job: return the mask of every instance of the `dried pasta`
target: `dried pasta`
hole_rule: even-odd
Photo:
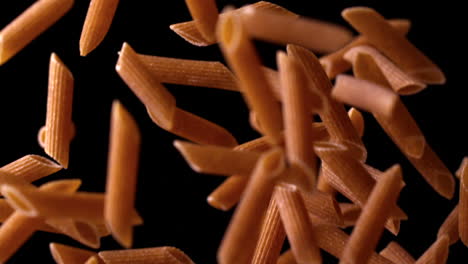
[[[5,171],[16,176],[21,178],[28,182],[32,182],[34,181],[50,175],[62,169],[62,167],[54,162],[44,157],[37,155],[27,155],[10,163],[0,168],[0,170]]]
[[[87,250],[77,248],[57,243],[50,243],[49,246],[51,254],[53,258],[57,264],[82,263],[85,263],[90,257],[97,256],[97,253]]]
[[[449,238],[446,234],[441,237],[437,238],[437,240],[420,256],[414,264],[419,264],[440,263],[446,263],[448,257],[449,249]]]
[[[450,245],[451,245],[457,242],[460,238],[458,226],[459,210],[459,205],[456,205],[440,227],[437,234],[437,238],[440,238],[445,235],[448,235]]]
[[[402,246],[397,243],[393,241],[392,240],[380,253],[380,255],[394,262],[394,263],[405,264],[414,264],[415,260]]]
[[[195,23],[196,27],[205,40],[212,42],[216,41],[215,30],[216,24],[218,17],[218,11],[216,6],[216,2],[213,0],[204,1],[198,0],[186,0],[185,2]]]
[[[133,264],[144,264],[148,263],[157,264],[195,264],[183,251],[174,247],[155,247],[153,248],[134,249],[120,250],[116,250],[100,251],[99,255],[105,263],[114,264],[123,264],[131,262]]]
[[[463,173],[460,178],[459,200],[458,219],[458,228],[461,242],[462,241],[467,247],[468,245],[468,173]]]

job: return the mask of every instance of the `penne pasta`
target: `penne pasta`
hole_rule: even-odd
[[[455,183],[453,177],[450,172],[426,142],[424,136],[406,108],[396,95],[386,88],[370,82],[356,79],[350,76],[340,75],[337,78],[332,95],[338,99],[367,109],[373,113],[376,119],[385,131],[411,162],[416,169],[421,173],[424,178],[439,194],[448,199],[452,198],[455,187]],[[366,93],[366,97],[361,95]]]
[[[45,220],[46,226],[44,227],[50,227],[57,232],[66,235],[83,244],[89,247],[96,249],[100,247],[100,235],[97,230],[95,226],[86,222],[78,221],[71,219],[49,218]]]
[[[354,128],[349,118],[343,105],[332,99],[330,93],[332,89],[332,85],[315,55],[309,51],[301,47],[292,45],[288,45],[287,48],[288,54],[299,61],[304,68],[310,80],[310,89],[321,97],[323,106],[323,110],[319,114],[329,134],[332,141],[346,142],[349,152],[358,159],[364,161],[367,155],[367,152],[359,136]]]
[[[0,65],[4,64],[37,37],[56,22],[71,9],[74,3],[74,0],[41,0],[36,2],[27,9],[4,28],[0,32]]]
[[[13,212],[14,214],[14,209],[12,209],[6,201],[5,199],[0,199],[0,222],[4,222]]]
[[[294,256],[298,263],[322,263],[322,257],[314,239],[312,227],[308,216],[307,211],[297,186],[293,185],[280,184],[275,187],[273,198],[275,199],[284,228]]]
[[[313,141],[312,133],[313,134],[312,126],[310,124],[312,117],[310,114],[309,106],[312,96],[309,91],[303,86],[307,81],[307,77],[298,63],[293,59],[289,57],[283,52],[277,52],[277,60],[280,76],[280,80],[283,90],[282,94],[283,98],[283,111],[285,146],[286,156],[290,164],[294,164],[305,169],[310,171],[315,174],[317,161],[311,144]],[[307,189],[313,188],[316,184],[316,174],[311,177],[307,177],[303,180],[305,184],[301,187]]]
[[[109,143],[106,191],[104,209],[104,218],[107,226],[116,240],[123,246],[127,248],[131,247],[133,239],[133,227],[132,220],[130,216],[134,209],[138,169],[141,135],[137,124],[129,112],[118,101],[114,101],[112,106],[110,136]]]
[[[468,173],[463,173],[460,178],[459,202],[458,207],[459,207],[458,214],[458,227],[460,238],[464,245],[468,247]]]
[[[85,56],[95,49],[102,41],[106,35],[109,30],[111,24],[119,2],[119,0],[91,0],[81,34],[79,46],[80,46],[80,55]]]
[[[10,163],[0,168],[0,170],[7,172],[23,179],[28,182],[32,182],[34,181],[50,175],[62,169],[62,167],[54,162],[44,157],[37,155],[27,155]]]
[[[363,7],[353,7],[342,10],[342,17],[359,32],[367,37],[368,41],[393,61],[407,73],[425,83],[432,84],[441,84],[445,83],[445,77],[442,71],[427,57],[404,37],[395,30],[381,15],[371,8]]]
[[[101,264],[103,263],[98,256],[92,256],[83,264]]]
[[[263,217],[266,210],[276,181],[279,175],[283,172],[285,167],[283,154],[280,149],[275,148],[262,155],[255,168],[250,179],[240,202],[226,231],[218,251],[217,258],[219,264],[242,263],[247,263],[251,261],[260,232]]]
[[[198,0],[185,0],[185,2],[195,23],[197,29],[203,37],[203,38],[209,42],[216,42],[215,30],[216,24],[218,17],[218,10],[216,6],[216,2],[213,0],[204,1]]]
[[[105,263],[114,264],[123,264],[131,262],[133,264],[144,264],[148,263],[157,264],[195,264],[183,251],[174,247],[155,247],[153,248],[134,249],[118,250],[113,250],[103,251],[99,252],[99,256]]]
[[[446,263],[448,257],[449,251],[449,238],[447,235],[443,235],[443,236],[439,238],[420,256],[414,264],[419,264],[440,263]]]
[[[75,129],[72,120],[73,87],[74,80],[72,74],[55,53],[52,53],[50,60],[49,71],[49,78],[46,123],[44,128],[40,129],[38,137],[39,143],[44,149],[46,153],[57,161],[63,168],[68,168],[69,158],[69,149],[70,143],[75,133]]]
[[[347,227],[354,226],[356,223],[362,211],[360,206],[353,203],[340,203],[339,206],[340,210],[342,214],[343,222],[343,227]]]
[[[329,224],[339,226],[343,226],[343,216],[338,204],[332,195],[322,192],[318,190],[313,190],[311,193],[302,191],[300,193],[303,200],[306,208],[313,223],[322,224]]]
[[[427,87],[425,84],[405,73],[392,62],[377,50],[369,46],[358,46],[349,50],[343,57],[353,65],[353,73],[356,78],[367,80],[374,82],[383,86],[392,88],[397,94],[408,95],[418,93]]]
[[[94,256],[97,256],[97,253],[87,250],[77,248],[57,243],[50,243],[49,246],[51,254],[56,263],[59,264],[85,263],[88,259]]]
[[[348,112],[348,115],[350,119],[353,126],[357,132],[359,137],[362,138],[365,128],[365,124],[363,115],[357,109],[353,107],[352,106]]]
[[[152,75],[158,80],[163,83],[175,84],[200,87],[216,88],[233,91],[239,91],[236,78],[228,68],[218,61],[206,61],[194,60],[180,59],[156,56],[143,55],[139,54],[138,57]]]
[[[252,264],[276,264],[286,238],[286,234],[282,223],[278,208],[276,202],[273,197],[270,202],[264,218],[259,238],[252,260]]]
[[[184,22],[170,25],[170,29],[192,45],[204,47],[217,43],[215,39],[210,40],[206,39],[203,35],[199,30],[197,26],[196,21],[187,21],[189,22]],[[263,10],[270,10],[278,13],[291,15],[292,16],[298,16],[282,7],[272,3],[265,1],[260,1],[253,4],[247,5],[256,9]],[[240,8],[232,11],[237,13],[244,8]],[[221,14],[219,16],[223,18],[224,14]]]
[[[462,176],[463,175],[468,174],[468,157],[464,157],[460,166],[456,172],[457,173],[455,173],[458,178],[461,178]]]
[[[344,59],[344,55],[351,49],[354,47],[364,45],[369,45],[370,43],[365,35],[359,35],[354,38],[351,42],[344,47],[332,53],[326,55],[320,58],[320,62],[324,69],[327,75],[330,79],[334,79],[338,74],[341,74],[349,70],[352,66],[349,62]],[[402,19],[391,19],[387,21],[394,29],[399,34],[403,36],[407,34],[410,28],[411,24],[410,20]]]
[[[280,106],[273,96],[272,90],[262,70],[259,58],[252,43],[248,37],[244,27],[241,22],[239,16],[232,12],[228,12],[224,17],[220,18],[217,28],[217,34],[223,54],[236,75],[239,79],[239,84],[250,110],[255,112],[262,128],[262,132],[266,135],[271,143],[278,144],[281,140],[281,132],[283,123]]]
[[[394,206],[399,195],[401,187],[401,179],[402,181],[401,169],[399,165],[395,165],[388,169],[385,173],[377,182],[370,195],[368,200],[361,213],[350,237],[345,247],[341,258],[340,263],[367,263],[371,255],[375,248],[384,228],[384,225],[391,212],[388,208]]]
[[[297,264],[297,263],[293,254],[292,250],[287,250],[279,257],[277,262],[275,263],[278,264]]]
[[[455,243],[459,240],[460,236],[458,227],[459,211],[459,204],[457,204],[448,216],[440,227],[437,234],[437,238],[441,238],[442,236],[447,235],[449,238],[449,244],[451,245]]]
[[[404,264],[413,264],[415,263],[415,259],[402,247],[397,243],[393,241],[392,240],[381,252],[380,250],[380,255],[395,263]]]
[[[294,44],[299,45],[314,51],[325,53],[332,52],[342,47],[352,40],[352,33],[344,27],[331,23],[315,19],[302,17],[300,18],[286,14],[280,14],[276,12],[265,10],[259,10],[250,6],[243,8],[240,13],[242,21],[249,35],[255,38],[279,44]]]

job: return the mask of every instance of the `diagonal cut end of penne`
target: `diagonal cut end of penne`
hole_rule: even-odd
[[[8,202],[11,206],[25,215],[32,217],[34,217],[38,216],[38,214],[35,209],[34,207],[26,197],[21,193],[21,189],[12,187],[8,184],[4,184],[4,185],[0,187],[0,192],[6,197]]]
[[[97,256],[97,253],[87,250],[77,248],[57,243],[50,243],[49,247],[53,258],[57,264],[78,263],[83,263],[93,256]]]

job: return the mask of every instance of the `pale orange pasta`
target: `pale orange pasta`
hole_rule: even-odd
[[[58,264],[83,263],[89,259],[90,257],[97,256],[97,253],[91,251],[73,247],[57,243],[50,243],[49,245],[50,251],[54,260]]]
[[[461,176],[468,173],[468,157],[464,157],[460,166],[456,172],[455,175],[459,178],[463,177]]]
[[[301,191],[301,195],[312,222],[318,224],[327,224],[339,226],[343,226],[343,216],[340,208],[333,196],[327,193],[322,192],[318,190],[314,190],[311,192],[307,192]]]
[[[277,264],[297,264],[297,263],[294,256],[292,251],[290,250],[288,250],[281,254],[276,263]]]
[[[348,112],[348,115],[350,119],[353,126],[357,132],[359,137],[363,138],[362,137],[364,133],[365,128],[365,124],[364,119],[362,113],[355,108],[353,107],[352,106]]]
[[[0,199],[0,222],[4,222],[14,211],[14,209],[12,209],[6,201],[5,199]]]
[[[322,65],[327,75],[330,79],[334,79],[337,75],[345,72],[351,69],[352,65],[344,59],[344,54],[349,50],[354,47],[362,45],[368,45],[369,43],[365,35],[360,35],[355,37],[353,41],[348,44],[344,47],[332,53],[326,55],[320,58],[320,62]],[[398,33],[402,35],[406,35],[409,31],[411,22],[405,19],[391,19],[387,21]]]
[[[262,132],[267,136],[270,142],[277,144],[281,141],[281,131],[283,127],[283,121],[280,107],[273,95],[272,91],[261,67],[260,60],[251,41],[248,37],[243,25],[240,20],[240,17],[233,12],[228,12],[224,17],[220,18],[217,28],[217,33],[221,49],[226,59],[236,75],[239,79],[240,88],[251,111],[254,111],[262,128]]]
[[[467,174],[466,172],[461,175],[460,180],[459,198],[458,221],[458,228],[461,241],[467,246],[468,246],[468,172]]]
[[[34,181],[50,175],[62,169],[62,167],[54,162],[44,157],[37,155],[27,155],[10,163],[0,168],[0,169],[23,179],[28,182]]]
[[[449,251],[449,238],[446,234],[441,237],[437,238],[437,240],[420,256],[414,264],[420,264],[441,263],[446,263],[448,257]]]
[[[381,252],[380,250],[380,255],[394,262],[394,263],[403,264],[414,264],[415,260],[402,246],[397,243],[393,241],[392,240]]]
[[[437,234],[437,238],[441,238],[444,235],[448,235],[450,246],[458,241],[460,237],[458,229],[459,207],[459,205],[456,205],[440,227]]]
[[[27,216],[18,211],[14,211],[0,227],[0,262],[3,263],[9,259],[33,234],[37,230],[44,225],[44,220],[40,218],[35,218]],[[80,186],[81,182],[80,180],[63,180],[41,185],[41,190],[49,192],[70,193],[75,191]]]
[[[106,223],[114,238],[122,245],[127,248],[131,247],[133,239],[133,229],[132,220],[130,216],[134,208],[135,199],[141,137],[139,129],[137,124],[131,115],[118,101],[114,101],[112,106],[110,136],[109,143],[106,191],[104,209],[104,218]]]
[[[84,264],[101,264],[103,263],[99,257],[97,256],[90,256],[92,257],[88,258]]]
[[[45,126],[39,130],[38,138],[40,144],[48,155],[55,159],[59,164],[66,168],[68,167],[69,157],[69,149],[70,143],[75,133],[75,128],[72,119],[72,112],[73,92],[74,80],[72,74],[55,53],[52,53],[50,60],[49,71],[49,78],[46,121]]]
[[[427,87],[426,85],[415,78],[405,73],[392,62],[377,50],[369,46],[364,45],[362,46],[357,46],[349,50],[343,57],[353,65],[353,73],[356,78],[368,80],[379,84],[383,86],[392,88],[398,94],[406,95],[418,93]]]
[[[185,2],[195,23],[196,27],[205,40],[212,42],[216,41],[215,30],[216,24],[218,17],[218,11],[215,0],[185,0]]]
[[[81,34],[79,46],[80,46],[80,55],[85,56],[97,47],[101,42],[103,40],[109,29],[119,2],[119,0],[91,0]]]
[[[33,40],[57,21],[66,13],[69,11],[74,3],[74,0],[40,0],[37,1],[16,18],[13,21],[0,31],[0,65],[2,65],[26,46]]]
[[[384,229],[384,225],[391,213],[388,209],[395,205],[401,189],[401,179],[402,181],[401,169],[399,165],[395,165],[388,169],[377,182],[370,195],[368,200],[363,208],[355,226],[341,256],[340,263],[358,264],[363,263],[367,263],[379,240]]]
[[[299,263],[322,263],[322,259],[313,234],[313,230],[304,203],[297,186],[293,185],[280,184],[275,187],[274,195],[273,198],[275,199],[287,237],[296,260]]]
[[[425,83],[434,84],[441,84],[445,83],[445,77],[442,71],[427,57],[404,37],[395,30],[381,15],[371,8],[363,7],[353,7],[342,10],[342,17],[368,39],[369,43],[373,45],[398,65],[407,73]]]
[[[158,80],[163,83],[175,84],[202,87],[214,88],[235,91],[239,91],[236,78],[230,70],[223,64],[217,61],[210,61],[192,60],[172,58],[156,56],[144,55],[139,54],[138,57],[152,75]]]
[[[241,200],[226,231],[218,251],[217,257],[218,263],[223,264],[246,263],[250,262],[253,256],[256,244],[261,231],[262,218],[267,209],[268,205],[275,182],[278,177],[283,171],[285,167],[284,160],[284,155],[280,149],[275,148],[262,155],[255,168],[251,176]]]
[[[128,263],[137,264],[144,264],[148,263],[157,264],[195,264],[184,252],[177,248],[173,247],[155,247],[153,248],[132,249],[120,250],[116,250],[100,251],[99,256],[105,263],[112,264],[124,264]]]
[[[352,33],[344,27],[334,24],[310,18],[303,17],[299,18],[289,15],[266,10],[261,10],[251,7],[244,7],[240,13],[242,20],[249,35],[259,39],[280,44],[296,44],[318,52],[332,52],[342,47],[352,39]]]
[[[86,222],[78,221],[71,219],[51,218],[45,219],[46,227],[50,227],[57,232],[66,235],[83,244],[89,247],[96,249],[100,247],[100,238],[101,236],[98,232],[95,225]],[[41,228],[38,230],[42,230]]]

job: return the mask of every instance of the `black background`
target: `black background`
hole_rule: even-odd
[[[182,249],[197,263],[215,263],[216,251],[232,212],[222,212],[212,208],[205,201],[206,197],[224,178],[199,174],[192,172],[171,144],[176,137],[164,131],[151,122],[143,106],[114,71],[118,53],[123,41],[127,42],[139,53],[190,59],[223,60],[217,45],[204,48],[192,47],[168,28],[170,24],[190,20],[190,16],[183,0],[157,1],[121,1],[108,35],[98,48],[86,57],[79,57],[79,40],[89,1],[76,1],[72,10],[57,23],[0,68],[0,114],[2,122],[0,133],[0,164],[5,164],[27,154],[44,154],[37,142],[37,131],[45,122],[48,70],[48,65],[51,52],[56,52],[75,76],[73,119],[78,129],[71,147],[70,168],[40,181],[64,178],[79,178],[83,180],[82,190],[103,192],[105,185],[110,109],[112,101],[117,98],[128,108],[140,126],[143,140],[136,206],[144,218],[145,225],[135,228],[134,248],[171,245]],[[273,1],[299,14],[347,25],[339,14],[344,7],[359,5],[374,7],[388,18],[409,18],[414,22],[408,38],[444,70],[448,80],[445,86],[432,86],[416,95],[402,98],[425,134],[429,143],[451,171],[455,171],[467,150],[466,67],[462,66],[466,59],[461,39],[463,35],[462,19],[458,10],[461,6],[452,6],[449,1],[371,1]],[[435,241],[438,228],[457,202],[458,193],[451,202],[436,194],[415,170],[378,126],[370,114],[365,114],[366,128],[364,139],[369,152],[368,163],[383,170],[395,163],[402,164],[406,185],[401,194],[399,203],[409,216],[409,221],[402,223],[400,235],[395,238],[386,231],[379,250],[393,239],[403,245],[416,258]],[[248,113],[240,95],[233,92],[202,88],[167,85],[176,98],[178,106],[220,124],[232,132],[240,143],[257,137],[248,124]],[[62,236],[37,232],[8,263],[52,263],[47,243],[56,242],[79,246],[76,242]],[[6,25],[35,1],[29,0],[17,0],[0,3],[0,28]],[[459,242],[450,248],[449,263],[466,263],[468,258],[467,249]],[[266,64],[274,67],[274,53],[280,47],[257,43]],[[120,249],[110,236],[102,240],[102,249]],[[254,1],[225,1],[217,1],[220,8],[229,3],[237,7]],[[339,263],[332,258],[327,258],[325,263]]]

